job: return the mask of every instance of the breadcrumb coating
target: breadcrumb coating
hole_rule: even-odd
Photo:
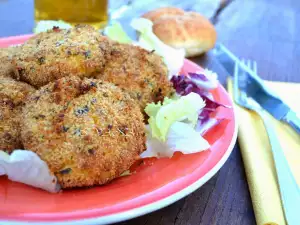
[[[26,104],[23,111],[23,119],[21,123],[22,130],[21,137],[25,148],[37,153],[48,165],[50,169],[57,177],[59,182],[63,188],[67,188],[88,186],[104,184],[117,177],[126,170],[138,159],[140,154],[146,149],[145,144],[146,140],[143,120],[143,116],[138,106],[132,98],[127,94],[113,84],[94,79],[85,78],[81,80],[79,77],[74,76],[62,78],[43,87],[32,95]]]
[[[106,55],[110,54],[110,42],[107,37],[103,36],[91,26],[85,25],[79,25],[70,29],[60,29],[56,27],[49,31],[38,34],[23,44],[18,52],[13,58],[12,62],[15,75],[15,78],[26,82],[36,87],[40,87],[48,83],[66,76],[91,77],[102,70],[105,63]]]
[[[12,59],[14,54],[18,51],[18,47],[12,46],[13,47],[4,48],[0,48],[0,77],[11,77],[13,76],[13,72]]]
[[[16,81],[10,78],[0,77],[0,150],[3,150],[7,152],[10,152],[15,149],[22,149],[22,144],[20,138],[20,131],[19,122],[21,118],[21,109],[25,102],[28,96],[36,90],[29,85],[25,83]]]
[[[98,74],[96,77],[102,80],[110,82],[115,84],[129,93],[131,97],[137,101],[142,111],[146,107],[147,103],[162,101],[165,96],[171,96],[174,92],[171,82],[168,79],[168,70],[161,57],[154,52],[150,52],[137,46],[134,46],[130,44],[124,44],[114,43],[111,48],[111,53],[106,62],[103,72]]]

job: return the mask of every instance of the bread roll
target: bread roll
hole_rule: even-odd
[[[194,12],[186,12],[178,8],[170,7],[161,8],[148,12],[141,17],[151,20],[153,23],[153,32],[165,43],[175,48],[184,48],[186,51],[186,56],[190,57],[199,55],[209,50],[214,47],[216,40],[217,36],[216,31],[214,27],[208,19],[198,13]]]

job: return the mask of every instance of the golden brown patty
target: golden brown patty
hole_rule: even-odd
[[[29,85],[21,82],[15,81],[9,78],[0,77],[0,150],[4,150],[10,152],[15,149],[22,148],[22,145],[20,140],[20,136],[19,121],[21,113],[21,108],[25,101],[27,97],[30,93],[34,92],[35,89]]]
[[[65,188],[88,186],[99,184],[103,184],[117,177],[124,171],[128,169],[145,149],[145,137],[143,120],[143,116],[135,102],[128,95],[112,84],[93,79],[84,78],[82,81],[77,77],[65,77],[49,84],[43,87],[32,95],[30,99],[25,106],[23,112],[22,131],[21,136],[25,148],[34,151],[40,156],[42,160],[46,161],[50,169],[57,177],[60,184]]]
[[[65,30],[61,30],[55,27],[51,30],[47,32],[41,33],[30,39],[21,46],[20,53],[13,58],[13,64],[17,79],[20,79],[29,83],[36,87],[40,87],[59,78],[71,75],[82,77],[90,77],[94,74],[101,71],[105,63],[105,55],[109,54],[110,48],[109,46],[111,42],[105,37],[100,35],[100,33],[90,26],[85,25],[81,25],[74,28]]]
[[[111,82],[124,89],[128,92],[133,99],[137,100],[143,111],[147,103],[163,100],[164,96],[170,96],[174,91],[172,86],[167,77],[168,70],[163,61],[162,58],[153,52],[150,52],[139,47],[127,44],[121,44],[115,43],[112,47],[111,54],[106,63],[103,72],[98,74],[97,77],[102,80]]]
[[[9,47],[7,48],[0,48],[0,77],[12,77],[13,73],[13,69],[11,61],[12,61],[12,58],[17,49],[17,47]]]

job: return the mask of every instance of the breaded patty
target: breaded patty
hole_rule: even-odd
[[[26,83],[15,81],[10,78],[0,77],[0,150],[4,150],[10,152],[15,149],[22,148],[22,146],[20,138],[20,134],[19,123],[21,112],[21,108],[26,100],[27,96],[35,91],[35,89]]]
[[[66,76],[72,75],[80,77],[91,77],[92,75],[101,71],[105,63],[105,56],[110,53],[110,44],[111,42],[92,27],[87,25],[79,25],[73,28],[62,30],[56,27],[47,32],[41,33],[30,39],[22,45],[22,46],[18,55],[17,53],[13,59],[13,64],[16,76],[16,78],[31,84],[36,87],[40,87],[50,82]]]
[[[102,80],[111,82],[124,89],[128,92],[133,99],[137,100],[143,111],[147,103],[163,100],[164,96],[170,96],[174,91],[172,85],[168,79],[168,70],[161,57],[154,52],[150,52],[139,47],[128,44],[124,44],[114,43],[112,47],[111,54],[108,58],[102,73],[99,73],[96,77]]]
[[[0,77],[12,77],[13,73],[12,60],[12,58],[17,49],[17,47],[9,47],[7,48],[0,48]]]
[[[85,78],[82,80],[76,76],[62,78],[43,87],[30,97],[23,110],[22,130],[21,135],[25,149],[36,152],[42,160],[46,161],[50,169],[57,177],[59,182],[63,188],[89,186],[106,183],[117,177],[124,171],[128,169],[145,149],[145,133],[144,129],[143,116],[138,106],[131,97],[113,84],[94,79]]]

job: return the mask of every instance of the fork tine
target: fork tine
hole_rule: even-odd
[[[246,65],[245,60],[244,58],[241,58],[240,62],[245,65]]]
[[[239,95],[238,80],[238,71],[239,67],[238,62],[235,62],[234,75],[233,86],[234,96],[234,100],[237,104],[238,103]]]
[[[256,61],[247,60],[247,65],[249,68],[250,69],[255,73],[257,73],[257,65]]]
[[[253,70],[256,75],[257,73],[257,62],[255,61],[253,61]]]
[[[252,61],[248,59],[246,62],[247,67],[252,70],[251,62]]]
[[[246,60],[242,58],[241,59],[241,63],[242,63],[246,66],[252,71],[253,71],[254,75],[258,76],[257,73],[257,63],[256,61]]]
[[[252,74],[258,77],[257,72],[257,65],[256,61],[254,61],[248,60],[248,64],[247,62],[248,65],[246,65],[250,68],[249,69],[254,73]]]

